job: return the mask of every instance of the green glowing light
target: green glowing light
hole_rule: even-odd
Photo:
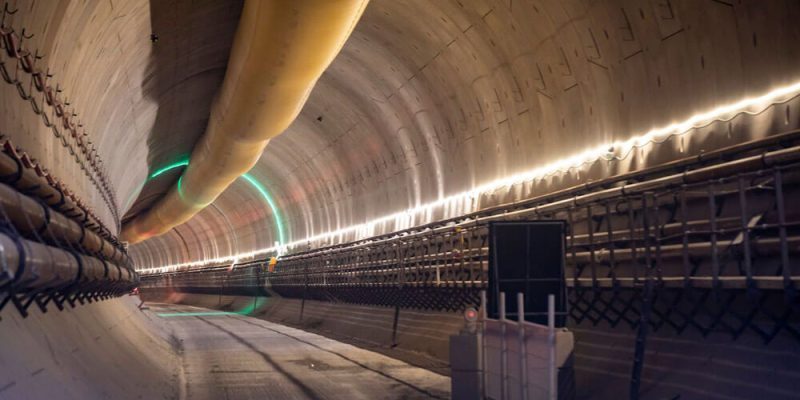
[[[211,311],[206,312],[184,312],[162,313],[155,314],[160,317],[166,318],[177,317],[185,317],[208,316],[214,316],[235,315],[239,315],[233,312]]]
[[[184,159],[186,160],[181,160],[174,163],[166,166],[152,173],[148,178],[148,180],[154,179],[155,178],[164,173],[176,168],[181,167],[187,166],[189,163],[188,159]]]
[[[262,196],[268,204],[273,214],[278,232],[279,239],[279,243],[282,244],[286,243],[284,229],[282,221],[278,212],[278,209],[274,201],[266,189],[261,183],[248,173],[241,176],[250,183]]]
[[[233,312],[221,311],[211,311],[189,312],[180,312],[156,313],[156,315],[163,318],[184,317],[220,316],[237,315],[244,316],[251,315],[265,304],[267,299],[264,297],[254,297],[253,302],[238,311]]]
[[[186,166],[189,164],[188,159],[184,159],[176,162],[172,164],[166,166],[156,171],[149,175],[147,179],[140,184],[139,185],[136,190],[133,191],[128,199],[125,204],[124,209],[128,210],[135,198],[139,195],[141,191],[144,187],[146,183],[155,178],[173,169]]]
[[[272,213],[278,233],[279,244],[286,243],[286,240],[283,223],[277,206],[274,200],[262,183],[248,173],[241,176],[253,186],[266,201]],[[177,168],[184,167],[189,165],[189,159],[184,159],[165,166],[153,172],[141,186],[147,182],[167,172]],[[178,179],[177,186],[178,193],[183,199],[182,187],[181,189],[182,176]],[[127,202],[130,203],[133,197]]]
[[[182,179],[183,175],[181,175],[178,180],[177,185],[177,190],[180,197],[185,200],[182,191]]]
[[[260,308],[265,304],[267,299],[264,297],[255,297],[252,303],[240,310],[235,313],[241,315],[250,315]]]

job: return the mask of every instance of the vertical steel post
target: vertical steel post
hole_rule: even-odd
[[[718,234],[716,198],[714,191],[714,185],[709,183],[708,188],[709,214],[711,251],[712,265],[712,287],[716,290],[720,288],[720,282],[719,278],[720,270],[718,250]]]
[[[684,272],[684,288],[688,289],[691,285],[691,280],[692,270],[689,258],[689,252],[688,248],[689,244],[689,236],[687,208],[686,195],[686,187],[684,184],[681,188],[680,200],[682,235],[682,261]]]
[[[752,276],[752,261],[750,237],[749,216],[747,205],[747,196],[743,177],[739,176],[738,181],[739,202],[741,222],[742,248],[743,251],[744,265],[746,276],[746,286],[750,291],[755,290],[755,283]]]
[[[595,248],[594,235],[594,222],[591,204],[586,206],[587,214],[587,229],[589,245],[590,261],[590,270],[592,281],[592,285],[593,289],[597,290],[598,288],[597,276],[596,267]]]
[[[548,348],[548,373],[549,383],[548,394],[549,400],[556,400],[558,396],[557,394],[558,390],[557,378],[556,357],[555,321],[555,296],[549,293],[548,298]]]
[[[774,180],[776,203],[778,214],[778,219],[780,240],[781,268],[784,287],[787,298],[794,298],[794,288],[792,280],[791,268],[789,256],[789,247],[787,241],[785,202],[783,191],[782,173],[780,169],[776,167],[774,175]]]
[[[395,304],[394,317],[393,315],[392,337],[392,347],[397,346],[397,335],[399,318],[399,314],[400,308],[399,304]]]
[[[528,400],[527,366],[526,337],[525,326],[525,318],[524,293],[517,293],[518,324],[519,344],[520,390],[522,400]]]
[[[482,321],[485,321],[488,317],[486,308],[487,306],[487,299],[486,290],[481,290],[480,293],[480,302],[481,306],[480,311],[481,315],[480,316]]]
[[[487,300],[487,295],[485,290],[480,290],[480,336],[479,341],[481,348],[479,354],[479,367],[481,371],[481,390],[482,398],[486,398],[487,396],[486,376],[487,372],[486,361],[486,321],[488,317],[487,308],[488,305]]]
[[[506,314],[505,293],[500,291],[499,295],[498,308],[499,308],[498,313],[500,318],[501,332],[501,399],[503,400],[507,399],[508,393],[508,350],[506,336],[507,327],[506,324]]]
[[[572,208],[570,207],[567,211],[568,216],[569,232],[570,236],[569,240],[573,266],[573,278],[574,282],[573,286],[576,290],[580,287],[579,282],[580,272],[578,266],[576,253],[577,251],[575,243],[575,232]]]
[[[645,272],[644,287],[642,291],[642,301],[639,324],[635,341],[634,360],[632,369],[629,395],[631,399],[638,399],[641,382],[641,377],[644,364],[646,341],[647,337],[651,303],[652,299],[652,262],[650,246],[651,246],[650,227],[648,201],[647,201],[649,193],[642,194],[642,216],[643,238],[645,258]]]
[[[635,285],[639,283],[638,261],[635,221],[635,214],[633,210],[633,204],[630,198],[626,198],[626,202],[628,211],[628,222],[630,235],[629,242],[629,246],[631,253],[631,260],[633,264],[632,266],[633,284]]]
[[[614,248],[615,248],[613,236],[613,228],[612,224],[611,211],[609,202],[605,202],[605,206],[607,231],[607,239],[609,255],[609,271],[611,276],[612,282],[612,287],[615,291],[618,287],[618,284],[615,267],[615,259]]]
[[[653,240],[655,248],[655,262],[656,276],[659,286],[663,284],[662,266],[661,243],[661,233],[662,227],[660,221],[660,212],[658,204],[658,197],[654,192],[652,199],[652,205],[654,209],[652,225],[653,225]]]

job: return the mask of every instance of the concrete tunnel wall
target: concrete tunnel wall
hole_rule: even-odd
[[[286,133],[272,142],[251,175],[265,183],[280,211],[288,241],[360,223],[546,163],[603,143],[620,140],[738,99],[763,93],[800,78],[793,66],[800,54],[793,44],[799,34],[790,18],[799,11],[792,2],[588,2],[380,1],[372,2],[345,48],[317,85],[300,117]],[[276,219],[257,192],[241,180],[204,213],[168,235],[132,248],[132,255],[144,267],[212,258],[271,246],[277,240]],[[764,127],[744,127],[732,135],[688,136],[683,144],[666,143],[675,159],[766,134]],[[616,165],[614,173],[663,161],[645,154]],[[525,188],[482,198],[481,207],[527,195]],[[552,182],[552,189],[588,178],[574,172]]]
[[[0,314],[0,399],[151,399],[178,398],[181,388],[178,374],[181,359],[177,356],[178,340],[170,338],[170,333],[153,317],[138,310],[138,300],[130,296],[119,299],[90,304],[59,312],[54,309],[45,314],[33,309],[31,315],[24,319],[10,306]]]
[[[251,175],[265,184],[277,205],[290,241],[368,220],[573,154],[587,147],[629,137],[712,108],[798,81],[800,4],[790,1],[589,1],[373,0],[351,39],[315,89],[300,117],[287,132],[272,142]],[[155,171],[185,158],[205,126],[209,104],[223,76],[231,41],[241,7],[241,1],[151,1],[63,2],[19,0],[8,3],[18,13],[6,16],[4,24],[33,35],[23,46],[43,56],[36,63],[50,74],[102,157],[121,214],[133,215],[148,206],[178,180],[180,168],[147,180]],[[270,246],[277,240],[274,216],[259,194],[241,179],[196,218],[166,235],[132,247],[131,253],[140,268],[223,256]],[[64,146],[11,84],[0,82],[0,132],[51,170],[99,214],[110,228],[118,223]],[[64,313],[53,313],[24,320],[3,316],[4,337],[24,337],[26,332],[50,333],[76,318],[91,318],[100,330],[122,315],[130,315],[131,326],[149,326],[133,317],[129,306],[117,300]],[[673,159],[772,133],[760,125],[745,125],[728,132],[687,137],[686,144],[665,143]],[[666,160],[643,155],[603,173],[643,167]],[[523,189],[481,199],[483,207],[530,194]],[[553,188],[589,178],[574,172],[552,182]],[[785,129],[797,127],[796,110],[772,111],[786,114]],[[6,366],[23,361],[28,354],[14,353],[3,360]],[[133,350],[147,347],[136,339],[121,345]],[[87,355],[81,363],[101,360],[100,352]],[[144,365],[152,361],[140,354],[130,356]]]
[[[603,143],[620,140],[742,98],[758,95],[800,79],[796,69],[799,5],[790,1],[654,1],[650,2],[374,0],[350,40],[318,84],[301,115],[286,133],[272,142],[251,175],[266,186],[280,212],[287,241],[359,223],[547,163]],[[206,124],[209,105],[222,78],[242,2],[138,1],[120,2],[9,2],[19,13],[5,16],[6,25],[35,36],[23,40],[24,47],[43,56],[36,64],[53,75],[48,81],[62,90],[61,96],[98,150],[114,190],[117,208],[129,217],[147,207],[177,181],[180,167],[148,180],[153,173],[186,157]],[[212,205],[190,222],[163,236],[133,247],[130,252],[141,268],[230,255],[271,246],[277,240],[276,219],[260,194],[241,179]],[[0,131],[50,169],[114,228],[117,222],[61,143],[11,85],[0,91]],[[682,144],[666,143],[677,158],[774,132],[756,126],[737,129],[733,135],[689,135]],[[618,164],[604,173],[620,172],[666,161],[643,154]],[[480,198],[480,208],[527,195],[524,188]],[[554,188],[590,178],[574,171],[551,181]]]

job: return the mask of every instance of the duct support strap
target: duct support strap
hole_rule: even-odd
[[[125,225],[121,235],[123,240],[134,243],[162,234],[187,221],[212,202],[237,178],[251,169],[259,159],[269,140],[283,132],[293,121],[300,112],[316,82],[341,49],[367,5],[368,0],[303,0],[279,2],[248,0],[245,4],[233,46],[224,82],[212,107],[208,126],[205,133],[194,147],[189,164],[176,185],[154,207]]]

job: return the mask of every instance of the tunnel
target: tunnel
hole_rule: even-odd
[[[790,0],[3,0],[0,25],[0,399],[793,399],[800,395],[800,206],[800,19],[800,3]]]

